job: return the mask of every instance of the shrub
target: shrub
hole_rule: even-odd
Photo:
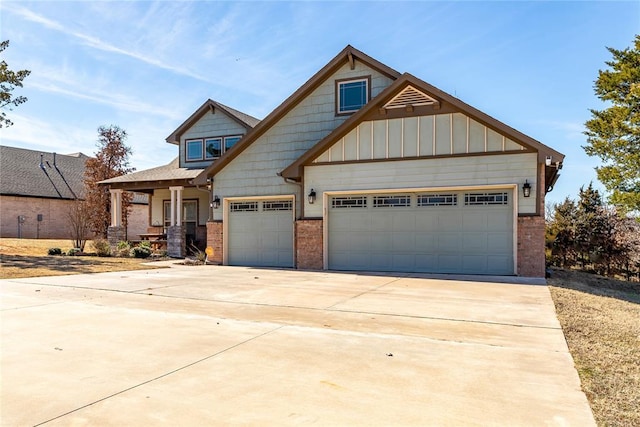
[[[69,249],[69,252],[68,250],[67,255],[72,256],[74,256],[82,254],[82,252],[80,248],[71,248],[73,249]]]
[[[151,248],[147,246],[141,246],[143,245],[132,248],[130,251],[130,256],[137,258],[148,258],[151,254]]]
[[[48,251],[48,255],[62,255],[62,250],[59,248],[49,248]]]
[[[109,244],[107,240],[103,239],[95,239],[92,243],[92,245],[97,255],[102,257],[106,257],[111,255],[111,249]]]
[[[131,246],[129,242],[125,241],[121,241],[117,243],[116,256],[121,257],[129,257],[130,255],[131,250]]]

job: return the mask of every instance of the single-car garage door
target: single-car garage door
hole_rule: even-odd
[[[253,200],[233,201],[229,202],[228,219],[228,265],[283,267],[293,267],[293,200]]]
[[[336,195],[329,198],[328,237],[329,268],[339,270],[359,270],[507,275],[514,274],[513,221],[512,190],[490,190],[429,193]]]

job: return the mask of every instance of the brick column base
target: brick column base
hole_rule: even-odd
[[[171,257],[177,258],[181,258],[185,256],[186,252],[186,231],[185,227],[181,226],[171,226],[167,228],[167,255]]]
[[[211,247],[213,250],[213,255],[208,257],[208,261],[214,263],[218,264],[222,264],[223,260],[223,225],[222,221],[210,221],[206,223],[207,233],[207,247]]]
[[[298,269],[323,270],[323,219],[302,219],[295,222],[296,256],[296,265]]]
[[[126,240],[126,230],[124,226],[109,226],[107,232],[107,238],[112,254],[114,254],[117,250],[118,242]]]
[[[517,228],[517,253],[518,257],[517,268],[517,272],[518,276],[533,277],[545,277],[545,219],[541,216],[532,216],[528,217],[518,217]]]

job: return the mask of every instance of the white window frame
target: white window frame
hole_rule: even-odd
[[[192,162],[199,161],[203,160],[204,156],[204,152],[203,139],[201,138],[197,138],[193,139],[189,139],[185,141],[185,161],[188,162]],[[199,143],[201,152],[200,156],[196,158],[197,157],[189,157],[189,148],[192,143]]]

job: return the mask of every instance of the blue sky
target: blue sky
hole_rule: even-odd
[[[398,71],[411,73],[566,155],[564,168],[554,191],[546,198],[554,203],[576,195],[580,186],[596,179],[594,169],[599,160],[587,157],[581,147],[585,142],[583,123],[590,117],[589,108],[604,107],[593,93],[593,82],[611,56],[605,47],[624,48],[630,46],[635,34],[640,32],[640,2],[540,2],[451,2],[431,1],[409,2],[320,2],[98,1],[0,1],[0,38],[12,41],[3,56],[11,68],[32,70],[20,93],[30,100],[8,113],[15,126],[0,129],[1,144],[61,153],[96,153],[97,126],[115,124],[129,132],[128,144],[133,148],[132,165],[139,170],[167,163],[177,155],[177,149],[164,139],[209,97],[262,119],[349,43]]]

